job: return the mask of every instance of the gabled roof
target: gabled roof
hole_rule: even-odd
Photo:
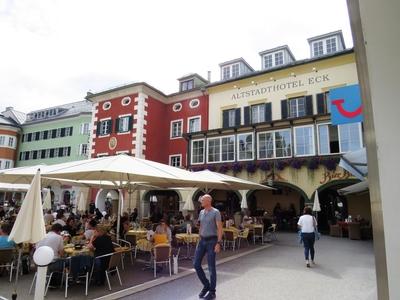
[[[344,49],[346,48],[343,36],[342,30],[337,30],[332,32],[320,35],[308,38],[307,41],[310,43],[316,40],[324,39],[329,37],[339,35]]]
[[[276,48],[269,49],[259,52],[259,55],[262,56],[266,54],[273,53],[278,51],[285,50],[288,52],[292,59],[293,60],[295,60],[295,58],[288,45],[281,45],[283,46],[274,47]]]
[[[10,117],[7,117],[2,114],[0,114],[0,125],[9,126],[13,127],[20,128],[20,124],[19,124],[14,120]]]
[[[235,64],[233,63],[238,63],[242,62],[243,63],[252,71],[254,71],[254,69],[241,57],[239,58],[238,58],[228,61],[221,63],[218,65],[221,67],[228,65]]]

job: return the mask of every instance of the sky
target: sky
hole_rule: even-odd
[[[260,51],[287,44],[297,60],[310,57],[307,38],[342,29],[347,48],[353,46],[346,4],[346,0],[249,0],[245,1],[205,0],[200,1],[166,0],[148,0],[144,1],[126,0],[0,0],[0,112],[9,106],[24,112],[82,100],[88,91],[96,92],[137,81],[144,81],[167,94],[179,91],[177,78],[194,71],[207,79],[207,71],[211,71],[211,81],[218,81],[220,76],[218,63],[242,57],[256,70],[261,69]]]

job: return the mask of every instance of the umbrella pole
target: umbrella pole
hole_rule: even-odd
[[[18,281],[20,268],[21,268],[21,262],[22,252],[22,248],[19,248],[18,251],[17,268],[16,272],[16,276],[14,284],[14,291],[13,295],[15,295],[15,300],[16,298],[17,293],[16,293]]]

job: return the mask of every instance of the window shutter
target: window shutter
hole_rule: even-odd
[[[240,126],[241,124],[241,108],[237,108],[236,110],[235,108],[235,126]]]
[[[25,136],[27,135],[23,134],[22,137],[22,142],[26,141],[25,140]]]
[[[119,126],[120,118],[117,118],[115,124],[115,132],[119,132]]]
[[[281,100],[281,118],[283,119],[287,119],[288,117],[288,102],[285,98],[285,100]]]
[[[112,131],[112,120],[111,119],[107,121],[109,126],[108,127],[110,128],[110,132],[109,132],[111,135]]]
[[[66,128],[61,128],[61,131],[60,136],[63,137],[64,137],[66,132]]]
[[[68,147],[67,150],[67,156],[70,156],[71,154],[71,147]]]
[[[83,134],[84,132],[84,123],[81,123],[80,126],[80,134]]]
[[[305,96],[306,108],[306,115],[308,116],[312,116],[313,114],[313,110],[312,95],[307,95],[309,96]]]
[[[317,95],[317,114],[325,114],[327,111],[325,101],[324,93],[320,93],[318,94]]]
[[[133,129],[133,118],[131,115],[129,118],[129,122],[128,129],[129,131]]]
[[[70,136],[74,135],[73,134],[73,127],[71,125],[70,130]]]
[[[222,127],[224,128],[228,128],[229,126],[229,110],[224,110],[223,113],[223,122]]]
[[[97,123],[96,134],[98,137],[100,134],[101,122],[98,121]]]
[[[272,120],[272,103],[270,102],[265,104],[265,122],[271,122]]]
[[[250,106],[246,106],[245,108],[244,106],[244,125],[249,125],[250,123]]]

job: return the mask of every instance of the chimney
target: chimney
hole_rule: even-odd
[[[208,82],[211,82],[211,71],[208,71],[207,74],[207,78]]]

